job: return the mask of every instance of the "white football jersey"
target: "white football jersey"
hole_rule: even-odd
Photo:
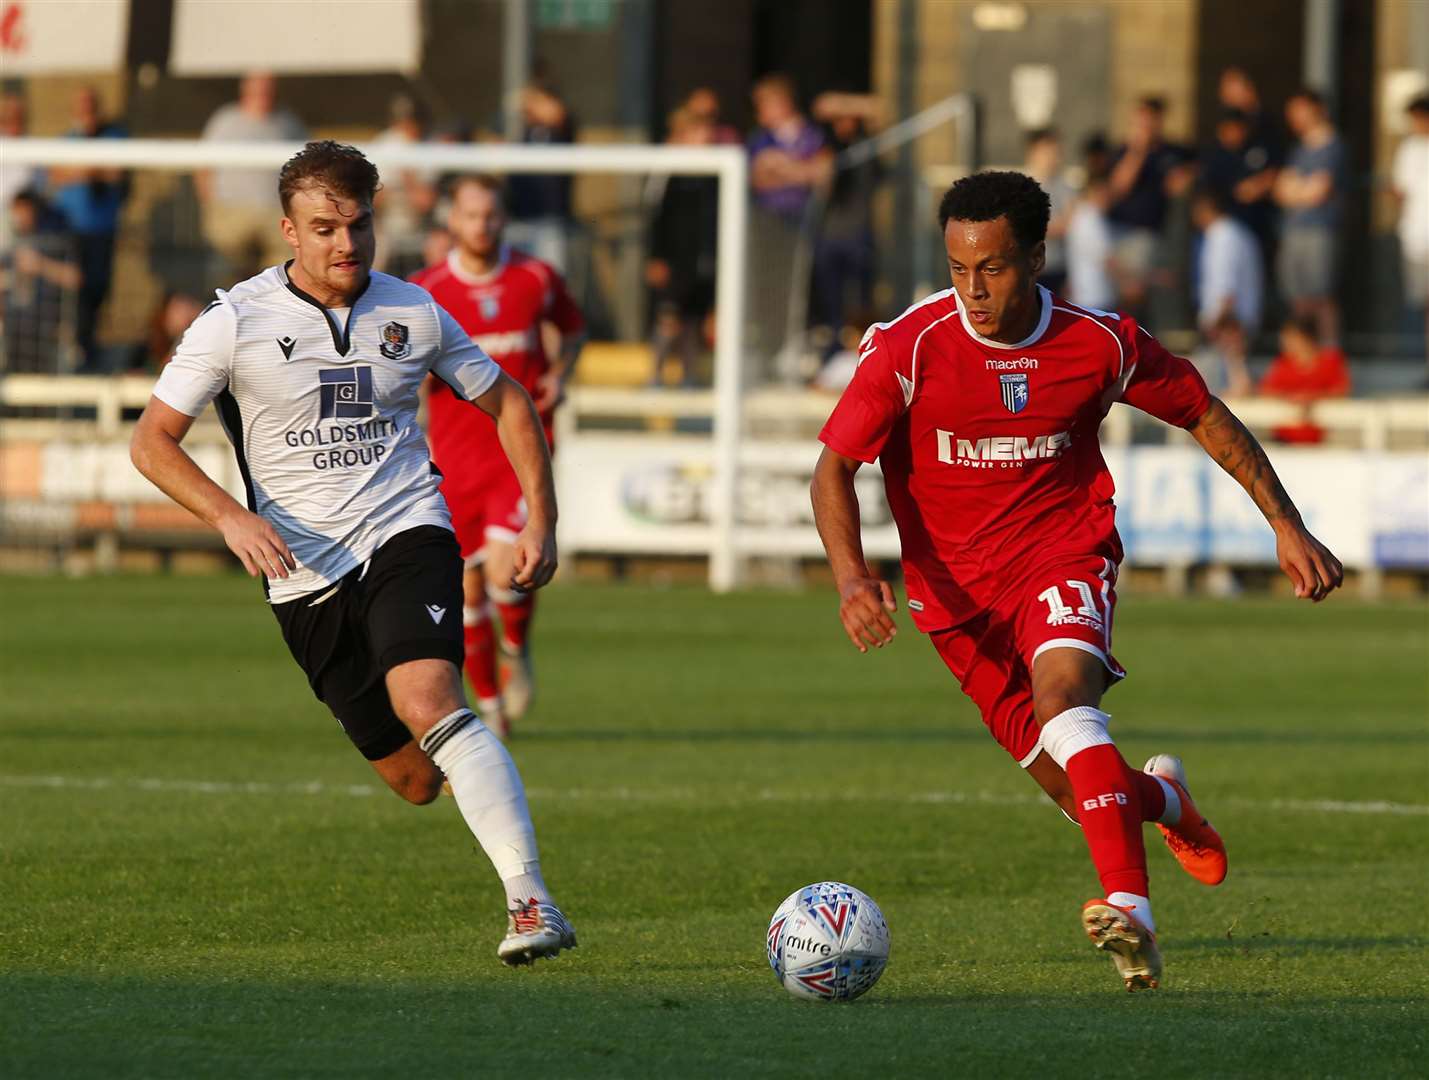
[[[194,417],[213,401],[245,478],[248,507],[271,523],[299,561],[297,573],[267,581],[270,602],[279,603],[323,589],[366,560],[389,537],[422,524],[451,528],[449,515],[417,416],[419,388],[430,370],[466,400],[474,400],[493,385],[501,369],[422,288],[376,271],[345,315],[345,331],[317,301],[291,284],[284,267],[276,266],[223,292],[191,325],[157,382],[153,394],[174,409]]]

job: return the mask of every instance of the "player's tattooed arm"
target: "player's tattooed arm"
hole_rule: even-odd
[[[1254,436],[1220,399],[1213,397],[1209,408],[1188,431],[1222,469],[1243,487],[1275,531],[1280,566],[1294,584],[1297,596],[1319,601],[1343,582],[1343,567],[1331,551],[1306,529],[1300,514],[1281,482],[1263,448]]]
[[[825,447],[819,459],[811,486],[811,496],[816,526],[824,545],[840,596],[840,617],[848,638],[862,652],[889,644],[897,633],[891,616],[896,606],[891,586],[885,581],[875,578],[867,565],[861,543],[859,508],[854,483],[854,476],[860,463]]]
[[[1271,525],[1282,520],[1299,520],[1300,514],[1280,481],[1263,448],[1255,437],[1219,398],[1213,398],[1211,406],[1189,431],[1217,463],[1245,489]]]

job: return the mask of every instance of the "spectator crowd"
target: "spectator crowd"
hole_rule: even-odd
[[[1249,74],[1232,67],[1221,74],[1212,138],[1198,149],[1167,138],[1164,101],[1150,96],[1136,102],[1119,144],[1094,135],[1070,153],[1053,127],[1026,133],[1023,170],[1041,183],[1052,201],[1043,283],[1078,304],[1130,312],[1156,328],[1157,295],[1187,294],[1201,344],[1195,358],[1216,390],[1234,395],[1258,391],[1294,398],[1348,392],[1338,305],[1341,231],[1351,182],[1346,147],[1320,94],[1301,88],[1277,111],[1267,108]],[[726,119],[718,93],[694,87],[666,118],[666,142],[676,146],[744,145],[750,163],[750,345],[770,358],[796,344],[808,364],[796,375],[832,389],[845,380],[861,329],[883,314],[875,303],[875,195],[888,173],[867,144],[883,123],[881,102],[868,94],[823,93],[804,106],[794,79],[774,72],[752,86],[753,130],[744,138]],[[192,195],[208,261],[197,285],[164,289],[138,341],[117,347],[101,344],[100,316],[112,292],[117,238],[132,184],[123,170],[96,168],[33,169],[0,162],[0,304],[6,371],[109,371],[162,364],[199,304],[203,281],[234,281],[289,255],[274,220],[274,177],[270,170],[223,167],[194,174]],[[705,381],[714,320],[718,184],[708,177],[652,176],[641,201],[654,385],[695,385]],[[405,275],[446,255],[443,175],[411,166],[388,175],[379,197],[379,268]],[[1409,135],[1398,146],[1392,172],[1406,308],[1422,312],[1429,336],[1429,94],[1408,104]],[[574,225],[570,174],[513,176],[508,183],[509,241],[572,274]],[[273,75],[254,71],[240,80],[236,99],[213,112],[201,136],[215,142],[299,140],[308,136],[304,120],[282,104]],[[520,130],[507,135],[530,145],[570,143],[578,136],[574,111],[540,69],[519,97]],[[375,145],[467,142],[475,135],[464,120],[437,125],[415,95],[399,94]],[[69,138],[124,139],[125,127],[105,114],[99,95],[87,86],[74,93]],[[0,136],[27,134],[26,100],[11,91],[0,97]],[[1280,349],[1268,375],[1256,384],[1247,361],[1278,325]],[[1190,227],[1190,245],[1172,242],[1177,229]]]
[[[1219,77],[1219,108],[1210,143],[1197,149],[1169,141],[1163,132],[1164,102],[1152,96],[1141,99],[1133,109],[1124,143],[1111,147],[1103,136],[1093,136],[1082,148],[1079,189],[1070,195],[1053,131],[1030,132],[1023,170],[1041,182],[1053,203],[1047,253],[1050,283],[1061,281],[1069,299],[1086,307],[1126,311],[1155,327],[1154,294],[1180,290],[1190,294],[1200,346],[1194,357],[1214,390],[1232,395],[1254,393],[1283,397],[1300,404],[1349,392],[1349,370],[1341,350],[1340,275],[1343,264],[1341,240],[1351,181],[1347,150],[1322,96],[1310,87],[1297,90],[1283,103],[1283,125],[1264,107],[1253,79],[1240,68],[1229,68]],[[1406,106],[1411,133],[1397,147],[1391,187],[1400,207],[1398,232],[1406,309],[1423,314],[1429,337],[1429,95],[1419,95]],[[1247,362],[1251,349],[1278,325],[1280,350],[1262,380],[1253,381]],[[1176,257],[1187,246],[1174,243],[1174,219],[1181,204],[1193,233],[1184,265]],[[1281,432],[1288,439],[1313,442],[1321,433],[1307,422]]]

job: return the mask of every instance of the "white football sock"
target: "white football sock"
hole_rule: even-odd
[[[508,905],[513,907],[519,902],[549,902],[550,898],[539,870],[537,869],[532,872],[508,879],[503,882],[507,893]]]
[[[1043,750],[1060,766],[1065,770],[1068,761],[1078,753],[1093,746],[1114,744],[1107,731],[1110,716],[1101,710],[1088,706],[1078,706],[1066,710],[1049,719],[1040,731]]]
[[[1160,785],[1165,796],[1165,809],[1162,815],[1157,819],[1159,823],[1169,826],[1179,825],[1182,811],[1182,806],[1180,797],[1174,786],[1163,778],[1155,774],[1151,774]]]
[[[1130,909],[1138,921],[1151,932],[1155,934],[1155,926],[1149,898],[1135,894],[1117,891],[1112,893],[1106,897],[1107,902],[1118,907]]]
[[[464,819],[506,887],[508,902],[533,899],[547,903],[550,899],[542,880],[534,830],[519,773],[504,745],[469,709],[462,708],[441,719],[421,740],[421,747],[445,774]]]

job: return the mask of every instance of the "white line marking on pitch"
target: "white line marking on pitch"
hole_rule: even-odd
[[[386,789],[372,784],[327,784],[319,781],[286,783],[209,781],[174,779],[98,777],[88,778],[47,775],[0,775],[0,787],[19,788],[97,790],[115,789],[198,794],[283,795],[371,797]],[[1310,813],[1429,816],[1429,805],[1374,801],[1353,801],[1322,799],[1286,799],[1254,800],[1231,797],[1222,802],[1240,808]],[[1048,805],[1048,800],[1041,795],[985,792],[942,791],[887,794],[843,792],[836,796],[842,801],[861,801],[903,804],[930,804],[1018,806]],[[610,802],[698,802],[707,806],[711,802],[703,793],[687,788],[587,788],[549,789],[536,787],[527,790],[532,799]],[[767,788],[750,793],[735,792],[722,801],[726,805],[741,805],[751,801],[786,803],[821,802],[833,798]]]

